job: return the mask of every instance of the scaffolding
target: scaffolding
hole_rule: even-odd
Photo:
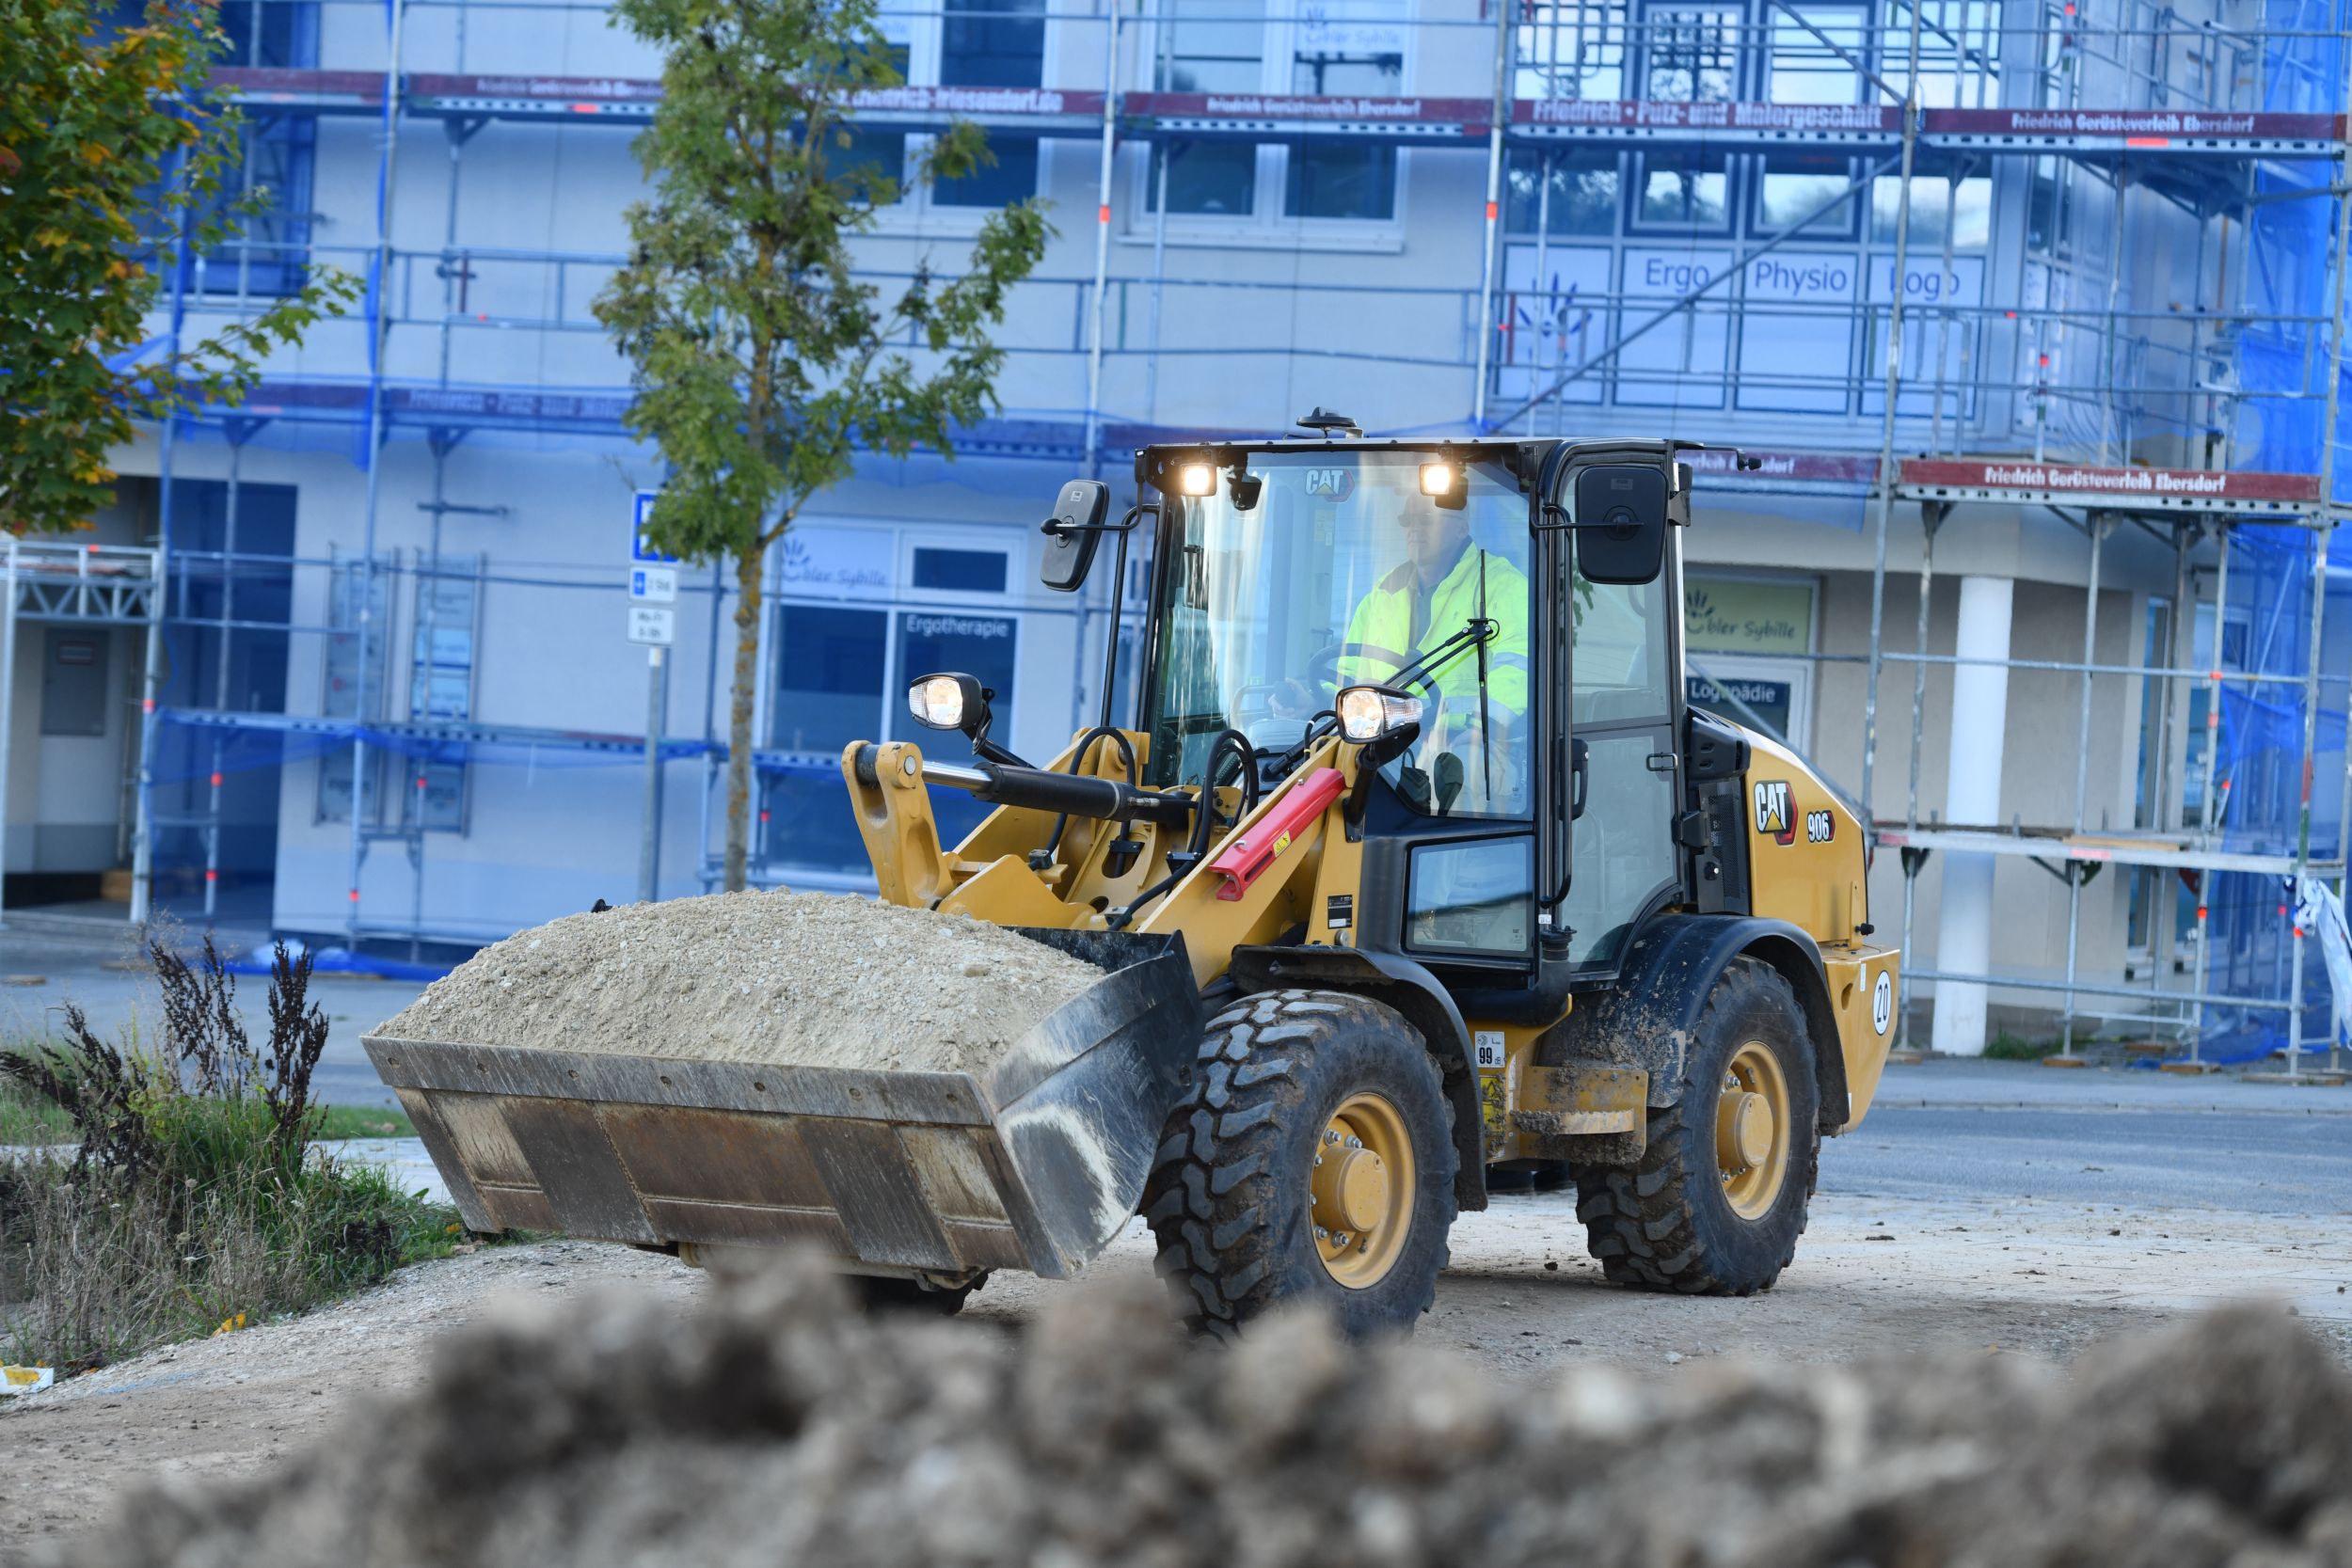
[[[862,130],[923,136],[962,119],[1007,135],[1094,150],[1092,266],[1024,283],[1006,346],[1025,404],[964,435],[963,452],[1105,467],[1142,441],[1200,430],[1162,416],[1182,366],[1272,356],[1408,378],[1447,431],[1654,431],[1661,408],[1757,434],[1753,472],[1701,461],[1709,493],[1827,499],[1867,509],[1872,559],[1859,800],[1877,844],[1901,854],[1907,948],[1914,882],[1935,852],[2028,858],[2068,888],[2065,979],[1910,970],[1913,979],[2050,991],[2071,1044],[2079,1002],[2116,1003],[2196,1054],[2317,1040],[2303,930],[2265,915],[2282,878],[2343,880],[2352,763],[2332,819],[2312,816],[2312,778],[2343,742],[2344,650],[2328,639],[2347,241],[2344,0],[2219,1],[2201,18],[2131,1],[1927,0],[1671,9],[1548,0],[1411,18],[1375,6],[1313,56],[1312,92],[1220,91],[1184,53],[1183,25],[1226,21],[1213,0],[1023,11],[1062,39],[1059,86],[909,86],[862,96]],[[476,335],[595,333],[587,304],[618,255],[468,245],[458,230],[458,182],[474,138],[493,125],[642,126],[660,98],[654,80],[410,71],[405,52],[414,16],[464,30],[469,12],[594,10],[567,0],[390,0],[378,70],[314,69],[250,56],[215,74],[258,123],[372,125],[379,146],[371,242],[336,247],[300,232],[174,268],[167,331],[197,311],[244,309],[247,272],[320,259],[366,272],[363,372],[270,376],[246,404],[163,430],[158,581],[237,575],[235,454],[256,437],[350,451],[368,478],[357,557],[311,563],[351,613],[300,628],[341,649],[353,675],[349,713],[261,713],[220,700],[162,702],[151,657],[141,746],[136,913],[144,912],[159,832],[204,846],[204,912],[215,912],[221,780],[239,761],[348,752],[348,939],[480,940],[463,928],[370,918],[359,891],[370,854],[398,845],[423,876],[428,810],[369,811],[385,756],[417,762],[417,795],[435,796],[432,769],[482,756],[635,758],[646,737],[483,721],[431,698],[389,714],[382,585],[407,582],[431,637],[438,584],[469,568],[378,550],[381,453],[393,438],[428,444],[437,525],[447,453],[475,437],[624,445],[622,388],[469,383]],[[1206,262],[1171,234],[1171,183],[1189,161],[1293,170],[1311,147],[1391,170],[1399,149],[1484,153],[1484,198],[1455,204],[1478,243],[1461,277],[1351,283]],[[2081,717],[2071,819],[2039,824],[1922,820],[1920,725],[1912,724],[1904,810],[1879,811],[1880,702],[1890,667],[1910,665],[1915,716],[1931,668],[1977,662],[2075,678]],[[1977,661],[1926,652],[1936,538],[1992,508],[2059,517],[2083,535],[2090,566],[2081,659]],[[2075,953],[2083,884],[2107,865],[2196,882],[2195,976],[2185,989],[2085,976]],[[1754,201],[1757,221],[1726,223],[1698,271],[1643,281],[1577,240],[1582,180],[1606,174],[1612,201]],[[2095,678],[2160,689],[2155,819],[2123,832],[2088,820],[2087,754]],[[2158,537],[2176,562],[2169,647],[2162,663],[2106,665],[2094,658],[2102,548],[2122,530]],[[2186,306],[2122,297],[2128,208],[2157,202],[2194,236]],[[174,443],[230,445],[230,542],[208,553],[173,539]],[[451,173],[439,244],[394,244],[401,167],[437,132]],[[1915,510],[1923,530],[1914,651],[1885,648],[1890,538]],[[1811,249],[1851,259],[1842,298],[1759,291],[1757,263]],[[2003,254],[1962,254],[1965,214],[2005,169],[2026,188]],[[655,753],[703,764],[702,885],[710,885],[716,641],[697,736],[658,736]],[[222,670],[238,619],[228,589],[207,616],[181,590],[146,601],[157,627],[211,628]],[[214,800],[169,819],[152,810],[167,733]],[[1772,344],[1815,332],[1843,335],[1843,369],[1777,367]],[[1412,95],[1395,60],[1421,54],[1486,90]],[[777,747],[757,759],[769,777],[829,777],[831,757]],[[1252,328],[1267,312],[1342,324],[1321,340]],[[1366,76],[1381,91],[1330,92],[1327,69]],[[715,627],[729,594],[716,577],[698,592]],[[1823,420],[1859,438],[1823,448],[1808,433]],[[2201,705],[2197,768],[2176,760]],[[2199,646],[2191,606],[2211,604],[2211,645]]]

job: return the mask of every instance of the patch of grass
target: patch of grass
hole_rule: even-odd
[[[73,1134],[71,1115],[61,1107],[24,1088],[11,1080],[0,1079],[0,1146],[37,1146],[70,1140]]]
[[[1988,1059],[2021,1061],[2038,1061],[2059,1053],[2061,1041],[2056,1037],[2039,1040],[2029,1040],[2003,1031],[1997,1034],[1986,1046],[1983,1054]]]
[[[318,1106],[312,1137],[320,1142],[363,1138],[408,1138],[416,1136],[414,1125],[402,1108],[339,1105]]]
[[[373,1282],[405,1262],[446,1254],[466,1238],[454,1209],[395,1187],[386,1173],[313,1147],[323,1135],[389,1135],[410,1130],[398,1112],[313,1106],[309,1083],[326,1039],[326,1019],[307,998],[310,963],[278,947],[271,978],[269,1038],[250,1041],[232,1005],[234,984],[208,937],[195,965],[151,942],[163,1004],[159,1038],[101,1041],[70,1006],[62,1043],[0,1053],[0,1070],[35,1148],[0,1164],[0,1343],[14,1360],[79,1371],[169,1340],[294,1312]]]
[[[74,1126],[70,1113],[61,1106],[37,1095],[9,1079],[0,1078],[0,1147],[42,1146],[72,1141]],[[352,1139],[409,1138],[416,1136],[414,1125],[401,1107],[326,1105],[315,1107],[310,1136],[315,1141],[328,1142]]]

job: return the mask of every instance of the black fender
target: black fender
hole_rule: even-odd
[[[1627,951],[1613,989],[1578,993],[1571,1012],[1537,1041],[1536,1061],[1553,1067],[1581,1061],[1643,1068],[1648,1072],[1648,1102],[1653,1108],[1672,1105],[1680,1093],[1686,1050],[1717,977],[1739,956],[1756,957],[1788,980],[1804,1012],[1816,1056],[1821,1130],[1833,1133],[1848,1120],[1849,1090],[1836,1018],[1818,944],[1804,929],[1783,920],[1729,914],[1672,914],[1645,925]]]
[[[1469,1032],[1454,1000],[1425,966],[1401,956],[1336,946],[1236,946],[1231,956],[1227,973],[1243,993],[1291,988],[1327,989],[1360,993],[1391,1007],[1420,1033],[1441,1071],[1442,1085],[1453,1109],[1453,1132],[1457,1152],[1456,1202],[1461,1211],[1479,1211],[1488,1207],[1485,1178],[1485,1137],[1477,1075],[1472,1068]]]

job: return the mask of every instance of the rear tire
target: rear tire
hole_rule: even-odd
[[[1741,956],[1716,978],[1686,1060],[1684,1080],[1676,1105],[1649,1109],[1645,1155],[1635,1168],[1588,1168],[1579,1172],[1579,1216],[1587,1227],[1588,1249],[1611,1280],[1636,1288],[1694,1294],[1746,1295],[1770,1288],[1791,1259],[1816,1181],[1819,1146],[1819,1095],[1813,1046],[1803,1009],[1787,980],[1760,960]]]
[[[1409,1330],[1433,1302],[1436,1281],[1447,1262],[1457,1162],[1440,1074],[1419,1034],[1390,1006],[1343,991],[1282,990],[1244,997],[1215,1016],[1203,1037],[1193,1091],[1168,1122],[1142,1209],[1158,1243],[1158,1268],[1186,1323],[1197,1333],[1231,1339],[1253,1318],[1285,1303],[1314,1302],[1328,1308],[1352,1337]]]

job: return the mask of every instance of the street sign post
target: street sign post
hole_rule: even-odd
[[[677,596],[677,571],[675,567],[652,565],[636,565],[631,567],[629,577],[629,595],[632,600],[657,604],[673,604]]]
[[[680,558],[654,550],[647,542],[646,531],[651,512],[658,492],[639,491],[633,497],[630,560],[634,563],[647,563],[660,565],[676,565]]]
[[[658,492],[639,491],[633,497],[628,578],[628,639],[648,648],[649,674],[647,722],[644,742],[644,784],[638,895],[641,901],[651,902],[658,896],[662,785],[660,741],[666,725],[667,651],[675,642],[676,611],[669,607],[677,600],[679,558],[653,549],[647,540],[648,519]]]
[[[675,643],[675,610],[633,603],[628,610],[628,640],[633,642],[655,647],[668,647]]]

